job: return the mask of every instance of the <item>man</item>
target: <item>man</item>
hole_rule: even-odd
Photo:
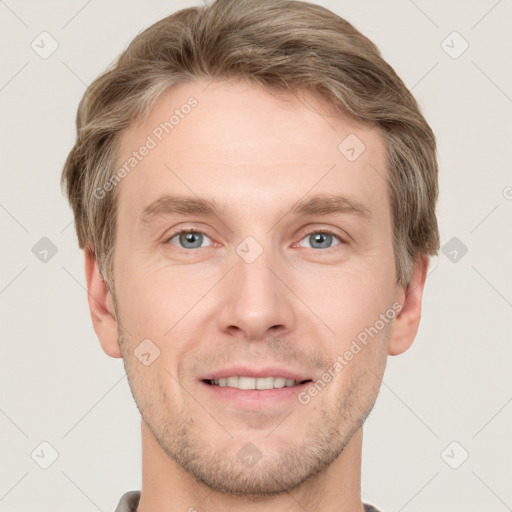
[[[125,493],[116,512],[221,511],[377,511],[360,500],[362,425],[375,403],[388,356],[403,353],[412,344],[420,322],[422,294],[430,256],[438,251],[439,239],[435,210],[438,191],[435,137],[409,91],[372,43],[347,22],[324,8],[309,3],[268,0],[218,0],[210,6],[181,10],[138,35],[112,68],[90,85],[78,109],[76,143],[66,161],[62,180],[73,208],[80,247],[84,249],[91,318],[102,348],[109,356],[123,359],[134,399],[142,416],[142,490]]]

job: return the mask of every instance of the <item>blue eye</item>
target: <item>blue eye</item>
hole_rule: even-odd
[[[182,230],[177,232],[168,239],[167,242],[184,249],[196,249],[206,247],[211,245],[211,240],[207,235],[201,232],[189,230]],[[300,246],[315,249],[329,249],[342,244],[343,242],[339,236],[328,231],[314,231],[305,236],[301,241]],[[308,245],[303,245],[303,241],[307,241]],[[210,244],[202,245],[209,240]],[[338,242],[333,244],[334,241]]]
[[[188,231],[184,230],[179,232],[169,238],[168,242],[172,242],[176,237],[180,247],[186,249],[194,249],[204,247],[202,244],[205,239],[209,240],[209,237],[203,233],[194,231]]]
[[[309,234],[301,240],[308,240],[310,244],[309,247],[316,249],[328,249],[333,247],[332,243],[334,238],[339,241],[334,246],[342,244],[341,243],[341,239],[336,235],[327,231],[317,231]]]

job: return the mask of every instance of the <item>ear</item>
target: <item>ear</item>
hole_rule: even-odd
[[[399,300],[402,307],[400,311],[393,321],[393,325],[388,346],[388,355],[398,355],[406,351],[412,344],[416,336],[420,322],[423,291],[426,278],[429,260],[428,256],[420,256],[414,264],[413,271],[410,283],[407,288],[400,288],[398,301]]]
[[[84,249],[85,261],[85,269],[88,293],[88,303],[95,332],[105,353],[114,358],[122,358],[118,337],[117,323],[112,296],[99,270],[94,251],[87,247]]]

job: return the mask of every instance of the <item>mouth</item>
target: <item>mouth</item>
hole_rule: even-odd
[[[213,386],[232,388],[243,390],[266,390],[297,387],[312,381],[311,379],[297,380],[280,376],[257,377],[245,376],[235,376],[223,377],[216,379],[202,379],[207,384]]]
[[[230,411],[247,410],[258,410],[296,405],[298,394],[305,390],[313,381],[310,374],[302,371],[275,365],[271,365],[263,367],[255,367],[240,363],[217,369],[208,374],[202,375],[198,380],[210,399],[214,401],[220,400],[224,405],[231,406]]]

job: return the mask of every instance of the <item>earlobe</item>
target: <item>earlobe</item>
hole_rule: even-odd
[[[416,261],[414,265],[410,284],[406,289],[402,289],[400,300],[402,307],[395,319],[393,325],[388,346],[388,355],[398,355],[404,352],[412,345],[417,333],[421,317],[422,299],[424,286],[426,278],[429,260],[428,256],[421,256]]]
[[[104,352],[108,355],[114,358],[118,358],[122,357],[118,339],[118,332],[112,295],[100,273],[94,251],[87,247],[84,249],[86,281],[87,279],[88,303],[94,328]]]

